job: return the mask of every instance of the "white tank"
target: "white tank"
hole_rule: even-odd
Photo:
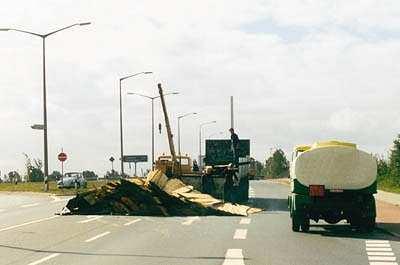
[[[365,188],[373,184],[376,179],[377,169],[377,164],[375,158],[370,154],[357,149],[355,144],[335,141],[328,141],[326,142],[318,142],[313,145],[307,150],[297,155],[291,166],[291,177],[296,179],[302,184],[306,186],[313,185],[325,185],[325,189],[336,189],[357,190]]]

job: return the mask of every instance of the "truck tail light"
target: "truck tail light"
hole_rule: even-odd
[[[312,197],[324,197],[325,193],[325,190],[324,185],[310,185],[309,188],[309,195]]]

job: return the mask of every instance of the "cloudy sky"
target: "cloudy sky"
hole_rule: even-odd
[[[62,147],[69,154],[66,170],[90,169],[102,174],[110,168],[109,156],[119,157],[119,120],[118,79],[124,75],[144,71],[154,71],[153,75],[140,76],[124,81],[123,90],[125,146],[126,154],[151,154],[151,110],[149,100],[125,94],[129,91],[157,95],[156,83],[161,82],[166,91],[179,91],[181,95],[174,95],[167,98],[168,109],[175,133],[177,115],[197,111],[198,115],[182,121],[182,151],[194,156],[198,155],[198,124],[217,119],[217,124],[204,127],[205,137],[223,131],[223,137],[228,137],[229,119],[229,95],[235,98],[235,123],[239,137],[252,139],[252,156],[263,161],[271,149],[279,147],[289,152],[295,144],[333,138],[356,142],[362,148],[370,152],[386,154],[400,126],[399,108],[400,88],[400,2],[396,0],[317,0],[259,0],[245,1],[223,0],[123,1],[5,0],[0,7],[0,27],[9,27],[44,33],[78,22],[92,21],[90,26],[72,28],[49,37],[46,43],[47,54],[48,116],[50,171],[61,168],[55,157]],[[0,116],[1,126],[0,149],[0,169],[3,174],[13,168],[24,174],[23,152],[34,158],[43,158],[43,132],[31,130],[30,125],[42,122],[42,91],[41,38],[10,31],[0,33]],[[161,153],[167,151],[167,140],[164,134],[156,134],[156,152]],[[158,101],[156,107],[156,123],[162,122],[162,113]]]

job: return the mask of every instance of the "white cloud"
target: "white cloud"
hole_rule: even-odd
[[[45,32],[78,21],[93,21],[92,26],[75,28],[52,36],[47,44],[50,170],[58,168],[56,156],[62,146],[70,154],[66,169],[79,170],[87,167],[102,173],[109,168],[108,156],[119,157],[118,108],[118,78],[129,73],[150,70],[154,75],[124,81],[124,90],[156,95],[156,83],[161,81],[167,91],[178,90],[182,95],[168,97],[168,110],[175,129],[177,114],[195,111],[200,115],[184,121],[182,135],[183,151],[198,156],[198,123],[216,119],[217,125],[205,128],[205,135],[229,128],[229,95],[235,95],[238,136],[251,138],[253,154],[262,160],[270,147],[279,146],[289,151],[294,144],[335,137],[354,141],[373,152],[384,152],[397,132],[396,126],[388,121],[398,116],[399,80],[400,41],[397,36],[400,5],[395,1],[255,1],[251,3],[240,1],[120,1],[117,6],[114,1],[80,1],[72,4],[67,1],[41,1],[39,4],[21,0],[7,3],[0,11],[1,27],[12,26],[40,32]],[[4,171],[23,167],[22,151],[37,157],[42,157],[42,134],[29,128],[32,123],[38,123],[42,120],[41,75],[41,43],[39,39],[12,32],[0,32],[0,120],[3,125],[0,141],[0,169]],[[126,153],[150,155],[150,103],[141,98],[123,95]],[[256,22],[277,24],[282,26],[306,28],[302,37],[289,42],[283,39],[279,27],[274,31],[246,31],[241,28]],[[165,136],[156,134],[157,152],[168,151]],[[384,30],[386,38],[365,38],[366,34]],[[162,122],[162,112],[156,104],[156,122]]]

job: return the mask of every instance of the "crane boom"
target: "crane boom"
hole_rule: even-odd
[[[171,156],[173,164],[177,164],[175,149],[173,141],[173,137],[171,129],[166,106],[162,87],[160,82],[158,85],[158,87],[159,93],[162,105],[163,113],[164,113],[165,125],[167,130],[167,134],[169,145]]]

